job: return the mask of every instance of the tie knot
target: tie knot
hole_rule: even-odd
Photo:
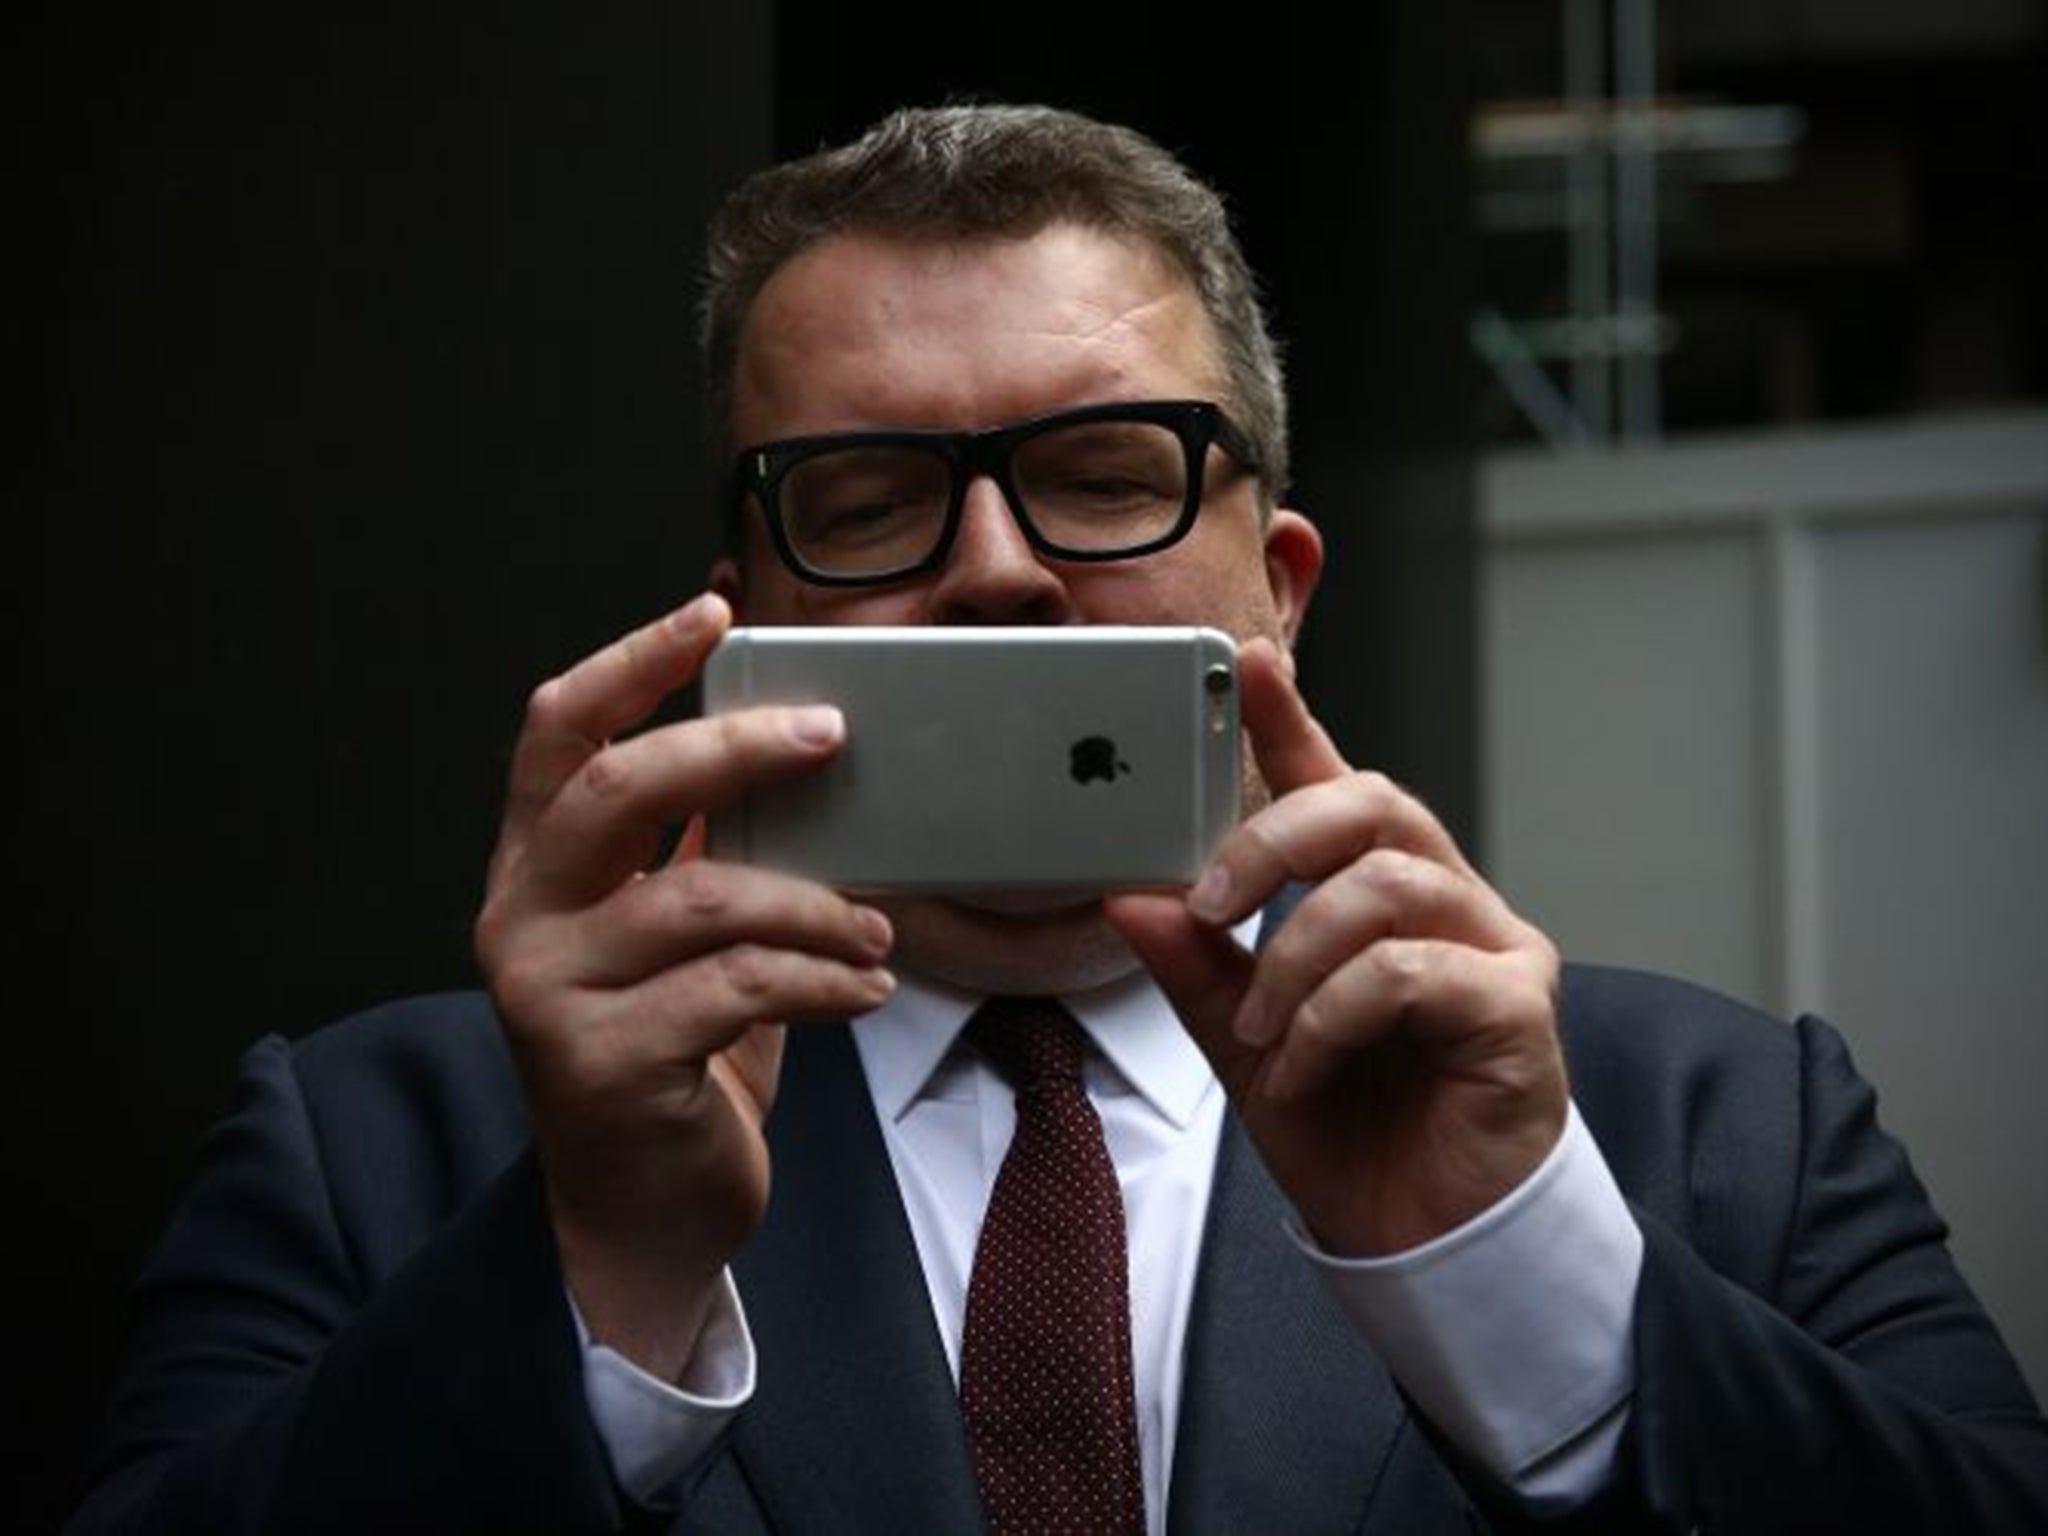
[[[966,1026],[966,1040],[1020,1095],[1060,1084],[1080,1085],[1087,1046],[1079,1025],[1056,999],[1044,997],[997,997],[986,1000]]]

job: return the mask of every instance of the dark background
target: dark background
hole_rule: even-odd
[[[263,1032],[299,1033],[393,994],[474,984],[467,938],[524,695],[550,672],[694,593],[713,549],[693,317],[700,231],[715,197],[770,156],[849,136],[891,106],[958,95],[1055,101],[1137,124],[1225,189],[1290,344],[1301,503],[1322,518],[1335,556],[1304,664],[1348,750],[1419,785],[1462,831],[1474,799],[1470,426],[1477,383],[1462,342],[1469,270],[1465,217],[1466,6],[1405,0],[1363,14],[1366,42],[1334,54],[1305,4],[1262,7],[1257,34],[1225,35],[1182,12],[1051,4],[981,22],[939,4],[493,6],[194,3],[151,10],[75,7],[15,18],[17,247],[35,259],[9,316],[36,402],[11,461],[6,575],[16,898],[5,926],[13,1270],[28,1300],[9,1309],[17,1475],[7,1529],[52,1529],[75,1496],[119,1351],[124,1296],[226,1103],[236,1057]]]
[[[715,542],[693,319],[701,230],[718,195],[769,159],[851,136],[892,106],[963,96],[1051,101],[1135,124],[1224,190],[1288,346],[1300,505],[1323,524],[1333,560],[1305,640],[1305,681],[1347,753],[1412,783],[1469,842],[1477,781],[1474,472],[1480,448],[1533,435],[1466,343],[1475,303],[1538,320],[1563,303],[1561,235],[1489,225],[1466,134],[1476,106],[1557,95],[1561,6],[1514,0],[1381,0],[1330,23],[1310,0],[1274,0],[1229,17],[1061,0],[994,11],[915,0],[611,0],[581,9],[520,0],[55,5],[10,9],[0,59],[14,118],[8,358],[26,360],[28,406],[10,418],[0,592],[8,659],[8,803],[16,832],[1,1000],[16,1306],[7,1309],[16,1465],[0,1527],[53,1529],[78,1492],[92,1427],[117,1370],[124,1297],[227,1101],[236,1057],[266,1031],[295,1035],[391,995],[474,984],[467,939],[523,699],[540,679],[696,592]],[[1677,432],[1920,413],[2048,396],[2048,23],[2030,0],[1660,0],[1660,89],[1691,99],[1795,106],[1805,128],[1786,175],[1760,182],[1666,179],[1662,303],[1679,339],[1661,369],[1667,426]]]

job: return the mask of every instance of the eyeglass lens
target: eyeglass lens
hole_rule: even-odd
[[[1058,549],[1098,554],[1142,547],[1170,533],[1183,514],[1188,496],[1187,452],[1176,429],[1154,422],[1111,421],[1069,423],[1036,433],[1016,444],[1010,463],[1010,480],[1039,539]],[[944,452],[917,444],[849,445],[810,457],[791,468],[779,488],[780,509],[787,536],[804,563],[830,574],[856,574],[901,569],[925,560],[943,535],[956,469]]]

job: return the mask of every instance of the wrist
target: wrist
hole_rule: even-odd
[[[1625,1403],[1634,1380],[1632,1330],[1643,1243],[1633,1216],[1584,1122],[1571,1111],[1563,1140],[1531,1177],[1494,1208],[1422,1247],[1373,1260],[1334,1256],[1295,1228],[1295,1240],[1358,1330],[1430,1420],[1479,1464],[1532,1497],[1552,1498],[1564,1485],[1523,1481],[1559,1449],[1586,1435]],[[1578,1460],[1569,1481],[1582,1498],[1613,1463],[1611,1437]]]
[[[557,1218],[555,1232],[564,1283],[593,1343],[607,1347],[662,1382],[678,1382],[697,1344],[719,1292],[725,1265],[642,1243],[620,1243]]]
[[[1329,1256],[1351,1258],[1381,1258],[1421,1248],[1476,1221],[1521,1190],[1559,1149],[1571,1115],[1568,1095],[1510,1127],[1466,1132],[1466,1140],[1444,1146],[1429,1177],[1367,1180],[1364,1185],[1332,1190],[1327,1201],[1297,1201],[1296,1214],[1304,1230]]]

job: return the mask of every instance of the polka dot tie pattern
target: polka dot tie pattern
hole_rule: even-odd
[[[1051,998],[996,998],[986,1003],[968,1024],[967,1041],[1013,1086],[1017,1126],[991,1195],[970,1277],[961,1361],[961,1395],[974,1469],[994,1536],[1142,1536],[1145,1529],[1133,1383],[1125,1215],[1099,1116],[1082,1088],[1086,1040],[1073,1018]]]

